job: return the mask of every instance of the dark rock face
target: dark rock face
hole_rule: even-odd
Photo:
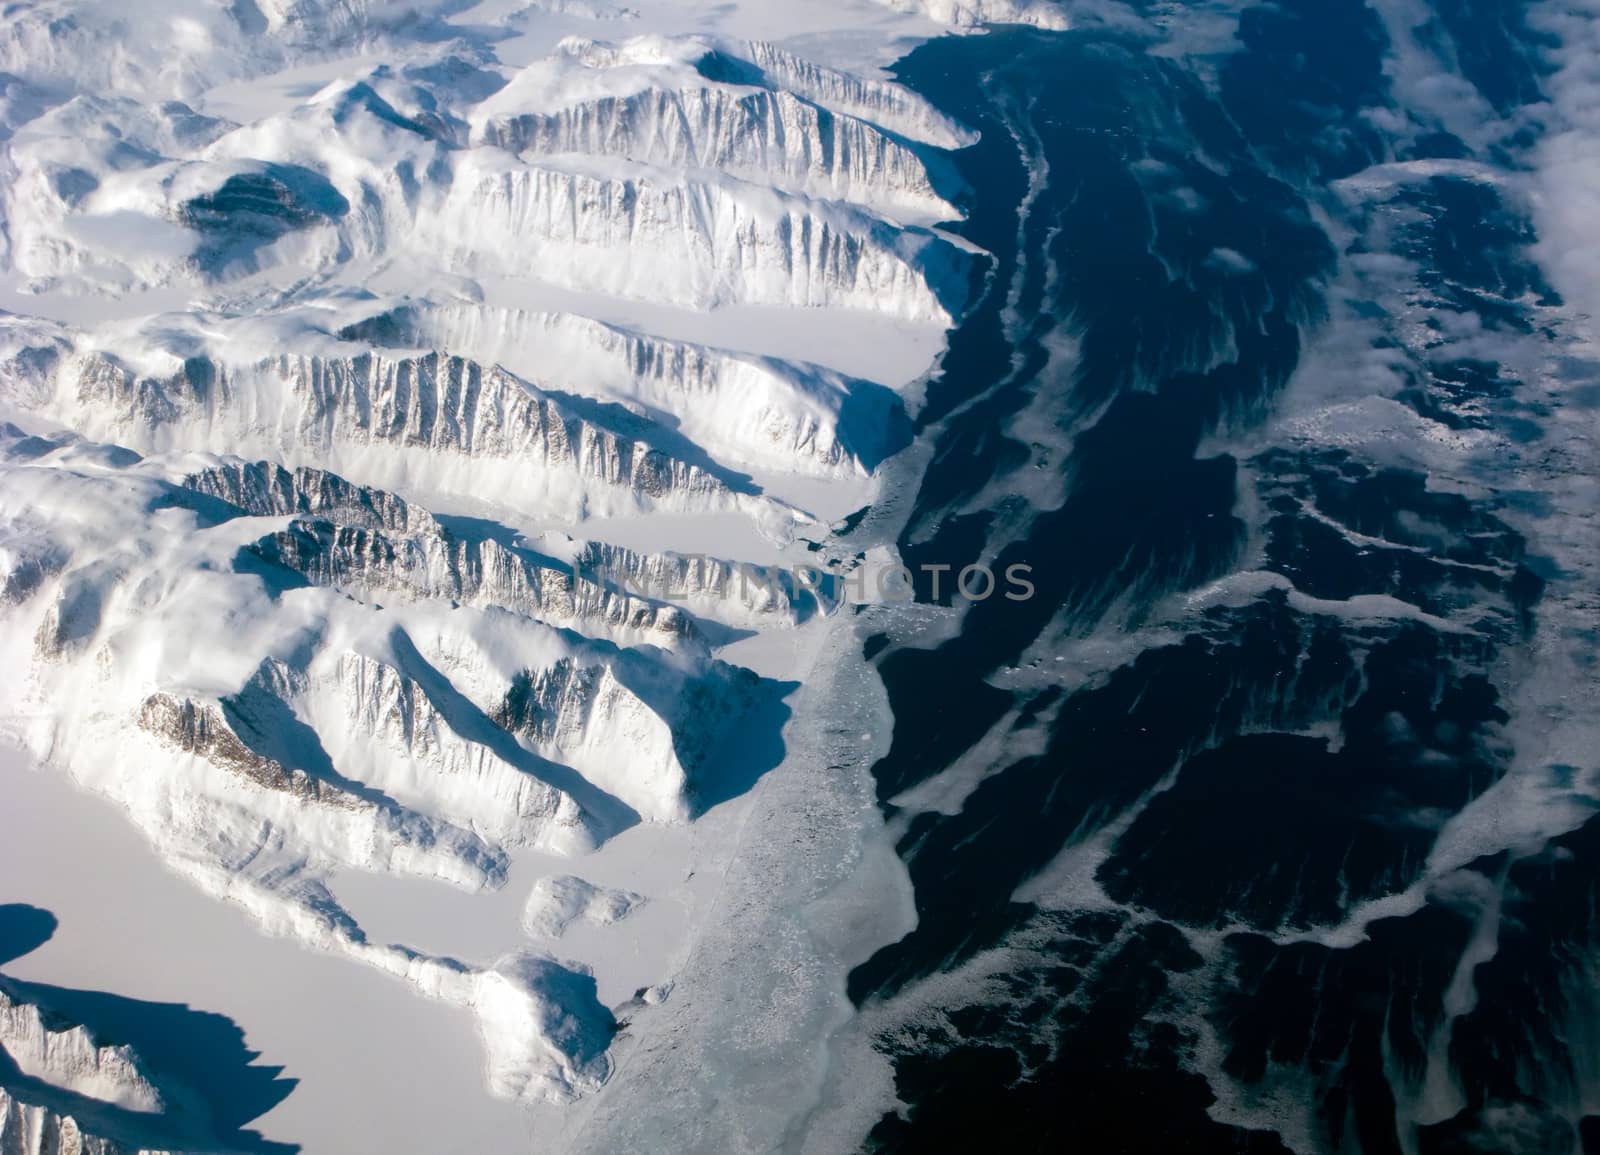
[[[253,750],[240,737],[219,707],[161,693],[147,699],[140,713],[139,726],[180,750],[203,758],[224,771],[238,775],[263,788],[287,793],[303,800],[355,807],[358,800],[299,769],[291,769]]]
[[[201,241],[193,257],[200,269],[216,273],[231,264],[247,260],[257,249],[280,240],[284,236],[338,220],[349,212],[350,204],[324,176],[310,169],[288,164],[262,164],[255,170],[229,176],[216,190],[190,199],[179,208],[179,223],[198,232]]]

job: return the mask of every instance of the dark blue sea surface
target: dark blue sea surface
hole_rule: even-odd
[[[1600,1084],[1600,1049],[1570,1033],[1592,1007],[1572,992],[1593,988],[1600,818],[1533,847],[1523,844],[1440,869],[1435,851],[1516,762],[1512,701],[1558,565],[1532,547],[1515,514],[1533,498],[1460,482],[1496,465],[1459,452],[1460,477],[1434,476],[1429,462],[1458,460],[1438,432],[1487,435],[1535,456],[1550,413],[1513,367],[1483,357],[1481,347],[1555,343],[1561,299],[1529,256],[1534,226],[1496,184],[1463,167],[1406,165],[1442,157],[1511,165],[1537,125],[1475,149],[1413,109],[1393,116],[1388,31],[1377,10],[1354,0],[1281,0],[1244,9],[1226,52],[1186,56],[1180,22],[1055,34],[1014,27],[928,43],[899,65],[899,77],[984,136],[958,159],[971,191],[962,232],[993,255],[984,294],[957,330],[917,423],[932,460],[898,547],[909,565],[1031,564],[1036,599],[972,604],[954,635],[936,645],[905,634],[893,612],[869,611],[869,643],[896,716],[893,746],[874,774],[915,888],[918,927],[852,973],[850,996],[897,1024],[881,1038],[904,1107],[882,1118],[869,1143],[880,1151],[1288,1152],[1600,1151],[1600,1121],[1584,1115]],[[1515,5],[1439,2],[1421,37],[1501,112],[1540,101],[1546,47]],[[1310,390],[1432,435],[1413,444],[1280,420]],[[922,806],[917,789],[948,773],[978,745],[1020,753],[990,766],[953,808]],[[932,975],[968,977],[966,1000],[917,993]],[[1376,194],[1349,194],[1348,177],[1398,171]],[[1466,325],[1483,336],[1469,356],[1448,336]],[[1341,373],[1371,358],[1382,374]],[[1595,767],[1548,767],[1581,779]]]

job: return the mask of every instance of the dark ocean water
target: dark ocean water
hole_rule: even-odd
[[[870,1145],[884,1151],[1280,1152],[1600,1151],[1600,1056],[1592,974],[1600,821],[1439,871],[1435,849],[1515,763],[1509,673],[1540,627],[1547,582],[1560,567],[1533,551],[1508,509],[1538,499],[1440,482],[1423,452],[1276,422],[1295,389],[1377,396],[1439,429],[1537,447],[1549,415],[1513,370],[1446,339],[1465,322],[1516,347],[1547,339],[1561,300],[1528,256],[1534,228],[1488,180],[1416,165],[1376,199],[1340,195],[1344,179],[1390,162],[1472,158],[1475,150],[1437,124],[1372,117],[1395,102],[1383,68],[1390,41],[1376,11],[1352,0],[1289,0],[1245,9],[1229,52],[1187,59],[1154,32],[1004,30],[928,43],[900,65],[900,78],[984,135],[959,161],[972,191],[964,233],[994,256],[987,293],[958,329],[918,424],[935,453],[899,547],[909,564],[1031,564],[1037,598],[974,604],[948,641],[901,643],[891,614],[870,642],[897,718],[893,747],[874,772],[914,885],[920,925],[851,975],[851,997],[896,1023],[883,1037],[905,1108],[882,1119]],[[1512,5],[1437,3],[1422,34],[1501,113],[1540,99],[1542,43]],[[916,800],[982,743],[1000,752],[951,813]],[[1383,377],[1349,383],[1308,358],[1334,341],[1389,358]],[[1538,134],[1524,125],[1477,160],[1510,167]],[[969,1000],[918,994],[931,975],[968,976]],[[1349,272],[1403,257],[1402,289]],[[1048,896],[1033,879],[1071,882]],[[1578,780],[1595,767],[1551,767]]]

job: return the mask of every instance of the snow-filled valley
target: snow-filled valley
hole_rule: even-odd
[[[171,1],[137,12],[96,0],[12,4],[0,20],[0,661],[0,738],[55,782],[8,765],[0,778],[7,827],[36,806],[44,833],[11,843],[0,899],[55,910],[65,942],[8,965],[0,1013],[0,1150],[117,1152],[205,1142],[222,1149],[345,1151],[396,1094],[382,1071],[341,1073],[313,1055],[353,1036],[429,1053],[406,1110],[373,1131],[391,1151],[407,1120],[431,1152],[532,1137],[542,1150],[599,1143],[614,1127],[593,1107],[633,1048],[654,1049],[675,998],[714,1004],[735,977],[698,959],[700,942],[828,895],[777,858],[763,881],[735,861],[794,835],[774,792],[813,791],[838,856],[824,968],[809,976],[792,1046],[821,1049],[842,997],[849,934],[894,935],[905,914],[862,761],[824,774],[821,688],[859,665],[837,597],[811,587],[794,567],[861,562],[826,546],[831,526],[878,496],[885,462],[908,443],[915,388],[967,300],[980,253],[947,231],[965,192],[948,157],[977,138],[880,70],[916,41],[993,18],[1062,27],[1054,4],[849,0],[801,5],[674,0],[640,11],[600,2]],[[285,1077],[334,1081],[207,1136],[203,1095],[33,987],[47,980],[224,1013]],[[129,868],[112,901],[160,905],[149,943],[117,945],[136,923],[107,921],[104,954],[86,948],[95,873],[122,873],[126,839],[83,851],[94,872],[45,882],[81,806],[85,831],[104,830],[109,802],[166,869]],[[270,1001],[194,980],[187,926],[246,982],[259,970],[299,1012],[267,1024]],[[473,1098],[495,1103],[472,1128],[419,1122],[478,1111]],[[837,904],[887,903],[888,917],[840,919]],[[459,1071],[465,1034],[477,1036],[469,1080]],[[876,695],[854,697],[871,726]]]

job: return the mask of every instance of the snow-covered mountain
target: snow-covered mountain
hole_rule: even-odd
[[[0,1044],[18,1088],[0,1085],[0,1143],[9,1154],[42,1155],[72,1151],[87,1155],[161,1155],[143,1146],[135,1148],[95,1131],[94,1106],[103,1105],[138,1114],[159,1113],[166,1107],[159,1090],[140,1071],[138,1058],[127,1045],[99,1045],[82,1025],[61,1023],[39,1006],[13,997],[4,987],[0,987]],[[58,1093],[63,1099],[92,1105],[83,1122],[63,1108],[63,1103],[29,1095],[29,1089],[40,1084]]]
[[[39,1006],[12,997],[0,988],[0,1043],[22,1077],[43,1080],[68,1092],[137,1112],[159,1112],[163,1107],[162,1095],[139,1070],[137,1058],[128,1045],[100,1046],[81,1025],[55,1024]]]
[[[1068,1150],[1280,1155],[1600,1152],[1600,806],[1596,479],[1597,28],[1593,0],[1206,0],[159,0],[20,0],[0,10],[0,860],[0,1153],[135,1152]]]
[[[987,24],[1023,24],[1051,30],[1065,30],[1071,25],[1067,13],[1055,0],[876,0],[898,11],[917,13],[937,22],[955,27],[969,28]]]
[[[478,1028],[488,1091],[517,1102],[576,1100],[607,1082],[621,1014],[638,1019],[669,997],[682,950],[645,952],[638,991],[613,992],[617,935],[672,908],[675,882],[631,861],[646,836],[713,870],[730,845],[713,815],[783,757],[779,732],[813,637],[840,601],[794,574],[830,521],[864,503],[908,429],[904,389],[965,304],[982,254],[946,231],[965,189],[947,157],[977,137],[877,70],[894,38],[851,68],[808,55],[783,18],[717,27],[688,3],[647,15],[599,4],[173,3],[147,15],[104,3],[43,0],[10,8],[0,26],[0,640],[11,675],[0,690],[0,726],[44,766],[117,804],[172,870],[274,934],[402,980],[419,996],[464,1009]],[[28,1091],[37,1084],[159,1116],[168,1109],[132,1053],[47,1024],[27,1002],[0,1003],[1,1088],[4,1150],[137,1150],[149,1135],[75,1118]],[[354,902],[360,876],[451,888],[464,903],[511,887],[527,899],[505,924],[520,945],[471,959],[373,936]],[[964,4],[869,12],[900,36],[1012,13]],[[866,381],[853,344],[895,371]]]

